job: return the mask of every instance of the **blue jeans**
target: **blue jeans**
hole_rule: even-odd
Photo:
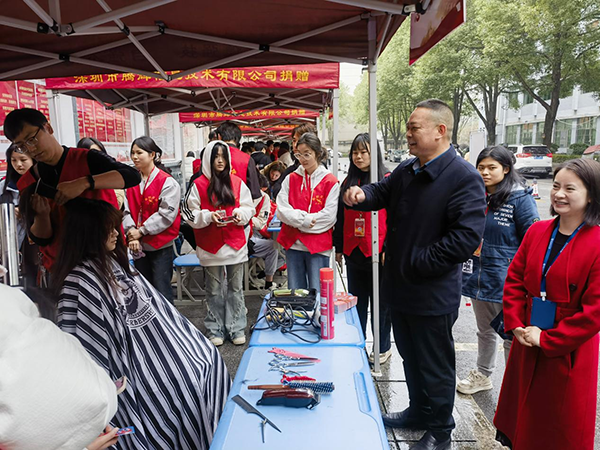
[[[204,321],[210,338],[217,337],[224,338],[229,337],[233,339],[244,336],[247,323],[247,312],[243,292],[243,263],[233,265],[221,266],[206,266],[207,313]],[[227,282],[225,293],[225,275]]]
[[[174,254],[172,244],[165,248],[154,251],[145,251],[145,256],[134,261],[134,266],[169,302],[173,303],[173,291],[171,283],[173,272],[173,264]]]
[[[291,249],[286,251],[286,258],[288,277],[288,288],[292,289],[303,288],[313,288],[320,292],[320,268],[329,267],[330,257],[319,254],[312,254],[306,251],[300,251]]]

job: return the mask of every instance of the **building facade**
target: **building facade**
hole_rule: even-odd
[[[554,126],[552,142],[557,144],[561,153],[567,152],[569,145],[576,143],[582,143],[589,146],[600,144],[600,101],[591,93],[582,92],[579,87],[575,87],[570,97],[561,98],[556,120]],[[498,121],[496,139],[496,143],[512,145],[519,144],[541,144],[543,140],[543,132],[546,110],[528,94],[520,93],[511,93],[500,98],[497,115]],[[509,94],[513,100],[517,99],[521,107],[516,110],[509,107]]]

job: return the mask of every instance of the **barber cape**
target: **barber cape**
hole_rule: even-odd
[[[18,289],[0,284],[0,449],[7,450],[81,450],[101,434],[117,409],[116,386],[103,369],[92,360],[77,339],[63,332],[51,321],[41,318],[34,303]]]
[[[209,448],[230,388],[230,377],[219,353],[200,331],[176,310],[142,275],[128,275],[117,262],[111,259],[110,266],[118,287],[114,289],[101,274],[93,261],[85,261],[74,269],[65,280],[58,307],[58,324],[64,331],[77,337],[96,362],[115,380],[125,375],[129,379],[127,389],[118,396],[118,410],[110,425],[121,428],[134,425],[136,433],[119,438],[117,448],[130,450],[185,449],[203,450]]]

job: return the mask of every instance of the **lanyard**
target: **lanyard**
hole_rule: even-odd
[[[550,265],[546,271],[546,269],[549,259],[551,251],[553,245],[558,232],[559,226],[559,221],[558,221],[552,234],[548,246],[543,263],[542,270],[542,274],[540,294],[543,301],[546,299],[546,276],[551,267],[564,249],[580,230],[585,223],[580,224],[576,229],[569,237],[559,252],[554,260]]]

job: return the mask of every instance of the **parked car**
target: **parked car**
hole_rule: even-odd
[[[537,175],[541,177],[550,176],[552,172],[552,154],[546,146],[542,145],[516,145],[507,147],[515,156],[515,169],[522,174]]]
[[[393,153],[393,162],[397,162],[399,163],[405,160],[410,158],[410,154],[408,150],[404,149],[402,150],[394,150]]]
[[[329,148],[328,151],[328,157],[331,161],[333,158],[333,149]],[[338,158],[342,158],[342,153],[338,151]]]

